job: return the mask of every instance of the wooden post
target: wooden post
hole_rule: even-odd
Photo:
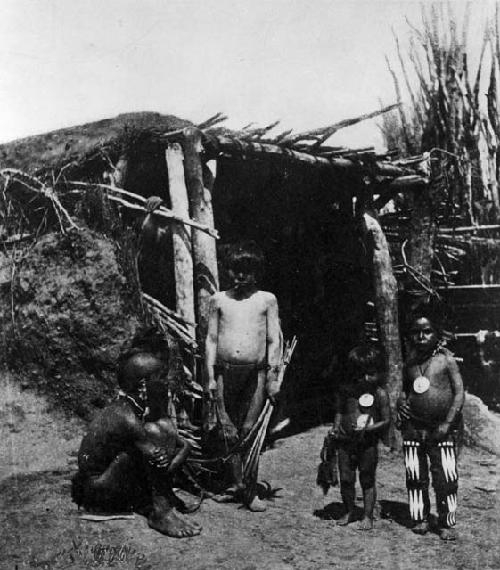
[[[395,420],[396,402],[401,388],[403,363],[398,318],[398,295],[397,282],[392,270],[392,264],[387,240],[380,225],[376,219],[365,212],[364,220],[368,236],[368,246],[372,254],[375,301],[380,339],[386,353],[387,375],[387,387],[390,399],[393,418]],[[391,428],[391,447],[399,447],[397,433]]]
[[[409,225],[410,231],[408,243],[408,252],[407,261],[410,266],[417,271],[424,281],[430,283],[432,264],[434,256],[434,247],[436,231],[435,197],[434,182],[437,178],[439,173],[439,163],[431,162],[431,183],[418,192],[413,192],[411,196],[411,206],[412,212]],[[417,283],[413,282],[405,284],[405,289],[409,299],[409,306],[405,308],[411,312],[429,301],[429,294]]]
[[[191,228],[183,223],[172,221],[171,227],[172,231],[176,296],[176,312],[182,316],[188,323],[195,323],[195,318],[192,251],[191,236]],[[181,145],[177,143],[172,143],[167,146],[165,154],[167,165],[171,208],[174,213],[187,218],[189,217],[189,204],[184,175],[184,157]],[[188,325],[192,338],[195,338],[194,325]]]
[[[202,232],[193,230],[192,237],[194,268],[194,288],[196,297],[197,337],[199,344],[203,347],[207,330],[208,312],[208,302],[211,295],[218,290],[219,285],[217,264],[216,245],[215,239]],[[202,149],[201,138],[201,131],[194,127],[188,127],[183,131],[184,137],[183,143],[184,155],[185,177],[191,209],[191,216],[194,220],[212,227],[214,226],[214,221],[210,189],[205,187],[203,179],[203,169],[200,154]]]

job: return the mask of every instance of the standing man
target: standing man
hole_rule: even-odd
[[[229,255],[228,263],[229,275],[232,285],[229,290],[216,293],[210,299],[208,329],[206,343],[206,396],[211,400],[215,399],[219,410],[224,444],[226,450],[248,434],[260,415],[267,397],[274,399],[279,389],[277,380],[281,356],[281,334],[276,297],[272,293],[259,290],[257,286],[264,260],[261,252],[253,241],[233,247]],[[256,480],[245,485],[243,481],[241,453],[235,453],[230,460],[230,485],[225,492],[237,499],[241,497],[250,511],[265,511],[265,506],[256,494]]]

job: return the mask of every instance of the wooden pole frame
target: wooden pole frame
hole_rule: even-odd
[[[375,302],[380,340],[385,350],[387,374],[387,385],[393,418],[395,421],[396,403],[402,384],[403,361],[398,313],[398,285],[392,269],[392,263],[388,243],[380,224],[372,215],[365,213],[363,217],[367,235],[366,240],[368,249],[372,254],[372,270],[375,295]],[[399,439],[396,431],[392,428],[390,434],[390,445],[394,448],[399,447]]]
[[[195,323],[195,309],[193,275],[192,242],[191,244],[192,234],[191,227],[179,222],[172,222],[171,226],[172,232],[176,297],[176,311],[186,322]],[[168,172],[169,192],[172,212],[183,217],[189,218],[189,203],[184,173],[184,157],[182,148],[179,143],[171,143],[166,147],[165,154]],[[195,328],[191,323],[188,328],[191,336],[195,340]]]
[[[208,322],[208,305],[210,297],[219,289],[216,243],[215,239],[199,231],[192,231],[192,246],[194,278],[195,307],[197,327],[197,338],[200,348],[204,346]],[[193,127],[188,127],[183,130],[182,145],[184,153],[184,171],[191,212],[191,217],[196,221],[214,228],[214,220],[212,204],[211,188],[207,188],[204,183],[201,155],[202,147],[202,133],[200,129]]]

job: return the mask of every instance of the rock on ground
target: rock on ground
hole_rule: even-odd
[[[463,413],[464,412],[465,434],[470,443],[485,450],[500,456],[500,416],[490,411],[480,398],[471,394],[466,394],[466,396]]]

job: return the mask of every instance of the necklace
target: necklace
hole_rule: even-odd
[[[426,366],[422,369],[421,365],[417,363],[416,365],[420,374],[417,378],[414,379],[413,384],[413,388],[416,393],[419,394],[425,393],[430,387],[430,382],[429,378],[425,374],[429,367],[432,360],[433,354],[427,358],[426,362]]]
[[[131,406],[134,412],[138,418],[142,421],[144,421],[144,419],[149,412],[149,408],[141,405],[135,398],[130,395],[120,391],[119,396],[118,394],[119,399],[122,399],[128,402]]]

